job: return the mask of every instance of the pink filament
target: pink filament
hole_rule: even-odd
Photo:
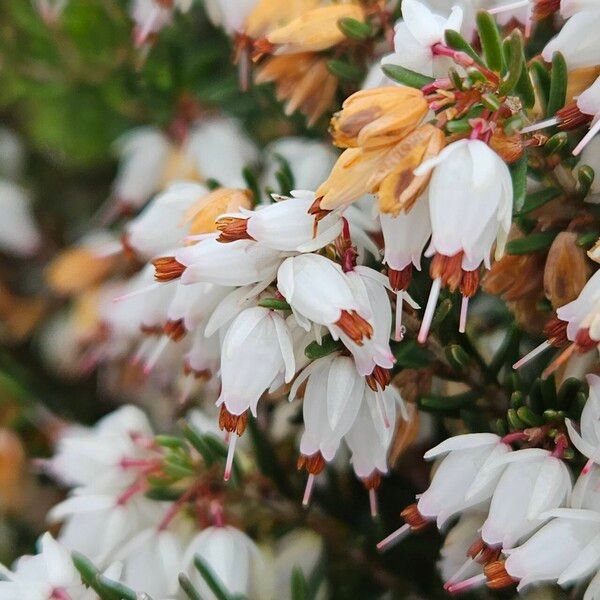
[[[456,593],[470,590],[481,585],[486,582],[486,578],[485,574],[481,574],[470,578],[458,583],[448,586],[447,590],[451,593]]]
[[[459,325],[459,333],[465,333],[466,329],[467,314],[468,310],[469,299],[466,295],[462,297],[461,305]]]
[[[306,507],[309,505],[314,485],[315,477],[314,473],[309,473],[302,502],[302,507]]]
[[[551,343],[549,341],[545,341],[524,356],[515,363],[513,365],[513,369],[518,369],[542,353],[546,350],[551,347]]]
[[[406,537],[411,533],[411,529],[409,524],[405,524],[381,541],[376,545],[377,550],[380,552],[386,551],[393,547],[402,541]]]
[[[378,504],[377,493],[374,488],[369,488],[369,496],[370,508],[371,516],[374,518],[378,516]]]
[[[441,278],[436,278],[433,282],[430,292],[422,323],[418,336],[418,342],[422,344],[426,342],[428,336],[441,287]]]
[[[231,433],[229,441],[228,450],[226,462],[224,474],[224,481],[229,481],[231,477],[233,462],[238,435],[233,433]]]

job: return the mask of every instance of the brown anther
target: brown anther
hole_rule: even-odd
[[[379,385],[380,389],[383,390],[391,383],[391,371],[383,368],[378,365],[376,365],[372,373],[364,378],[367,384],[373,391],[377,392],[377,385]]]
[[[555,316],[547,322],[544,328],[544,332],[551,345],[558,348],[564,347],[568,342],[566,330],[567,330],[567,322],[561,320]]]
[[[273,53],[275,45],[271,43],[264,37],[258,39],[253,42],[252,47],[251,57],[252,61],[256,63],[262,59],[266,55]]]
[[[340,317],[335,324],[353,341],[360,346],[362,346],[364,338],[370,339],[373,333],[373,327],[362,317],[355,311],[342,310]]]
[[[162,335],[163,331],[163,327],[154,325],[153,326],[145,325],[141,324],[143,325],[140,325],[140,330],[142,334],[147,335],[155,336],[158,335]]]
[[[156,4],[166,9],[172,9],[174,5],[174,1],[172,0],[155,0]]]
[[[444,286],[448,287],[451,292],[457,291],[463,277],[462,262],[463,253],[460,252],[450,257],[436,253],[430,265],[430,274],[432,279],[441,278]]]
[[[480,276],[479,275],[479,270],[476,270],[470,271],[463,271],[463,276],[460,285],[460,291],[462,295],[469,298],[474,296],[477,291],[479,287]]]
[[[575,101],[574,101],[557,111],[556,115],[560,121],[559,128],[564,131],[567,131],[579,128],[591,122],[593,117],[592,116],[582,112]]]
[[[371,490],[371,489],[375,490],[379,489],[381,482],[381,476],[379,472],[375,471],[367,477],[362,479],[363,484],[367,490]]]
[[[186,268],[185,266],[177,261],[174,256],[167,256],[154,259],[152,263],[155,268],[155,280],[161,282],[166,282],[178,279],[182,275]]]
[[[419,512],[416,503],[413,503],[405,508],[400,514],[400,515],[410,527],[413,532],[421,531],[426,528],[430,525],[430,521],[426,520]]]
[[[317,197],[311,205],[308,210],[308,214],[315,216],[315,221],[318,222],[327,216],[332,211],[328,210],[322,209],[320,205],[323,197]]]
[[[399,271],[391,268],[388,269],[388,278],[391,286],[394,291],[406,290],[408,287],[412,278],[413,265],[410,263],[406,267]]]
[[[591,338],[589,328],[580,328],[576,334],[575,343],[577,347],[577,351],[582,354],[587,352],[591,350],[597,346],[598,342]]]
[[[473,543],[467,552],[467,555],[480,564],[485,565],[491,562],[497,561],[500,554],[500,549],[491,547],[480,538],[475,542]]]
[[[216,227],[220,234],[216,241],[226,243],[245,239],[252,240],[255,239],[247,233],[247,219],[234,217],[220,217],[216,223]]]
[[[515,579],[508,574],[505,568],[505,561],[501,560],[496,560],[484,566],[484,573],[487,579],[487,584],[490,589],[502,589],[510,586],[517,582]]]
[[[164,325],[163,332],[166,335],[175,342],[179,341],[186,335],[187,331],[185,327],[183,318],[176,320],[170,320]]]
[[[297,466],[298,471],[305,468],[307,472],[311,474],[316,475],[320,474],[323,470],[326,464],[324,458],[320,452],[316,452],[315,454],[309,456],[301,455],[298,457]]]
[[[184,361],[183,370],[184,375],[188,376],[193,374],[194,378],[206,381],[212,377],[212,372],[208,369],[197,370],[193,369],[187,360]]]
[[[532,16],[535,21],[539,21],[544,19],[558,11],[560,7],[561,0],[534,0],[534,5],[533,9]]]
[[[221,407],[219,415],[219,426],[221,430],[225,430],[231,433],[234,432],[239,436],[243,434],[247,425],[248,417],[248,412],[246,411],[239,415],[235,415],[231,413],[226,409],[224,403]]]

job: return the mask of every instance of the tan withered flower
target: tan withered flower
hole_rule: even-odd
[[[213,232],[217,231],[216,223],[216,219],[225,213],[236,212],[241,208],[249,209],[252,205],[252,193],[248,190],[225,188],[219,188],[204,196],[197,202],[193,206],[189,208],[184,218],[184,222],[189,224],[189,231],[191,235],[196,235]]]
[[[600,239],[598,239],[592,248],[587,252],[587,256],[592,260],[597,263],[600,263]]]
[[[84,246],[67,249],[60,253],[56,257],[48,266],[45,271],[46,282],[52,291],[61,295],[68,296],[76,294],[95,285],[105,279],[111,272],[118,262],[118,255],[104,256]]]
[[[205,177],[199,171],[195,162],[190,156],[186,149],[180,146],[173,146],[166,159],[161,184],[161,188],[165,188],[172,182],[181,180],[203,182]]]
[[[511,135],[507,135],[502,128],[496,128],[489,141],[489,145],[507,164],[511,164],[523,157],[524,149],[523,141],[520,134],[516,133]]]
[[[26,457],[24,448],[20,439],[15,433],[3,427],[0,431],[0,511],[4,512],[18,509],[22,503],[26,478]]]
[[[414,442],[418,436],[420,423],[419,414],[415,404],[407,403],[406,406],[409,416],[409,420],[398,419],[395,432],[394,437],[389,450],[388,459],[391,466],[395,466],[397,462],[405,452]]]
[[[321,0],[290,0],[283,2],[280,0],[259,0],[256,5],[250,13],[245,22],[244,33],[251,38],[257,38],[265,35],[274,29],[282,27],[300,15],[317,7],[321,4]]]
[[[340,19],[349,18],[364,22],[365,16],[363,9],[357,4],[338,4],[315,8],[307,11],[287,24],[268,33],[266,39],[269,43],[278,47],[283,53],[316,52],[326,50],[345,40],[345,36],[337,24]]]
[[[328,71],[326,59],[310,53],[274,56],[266,60],[257,71],[255,78],[255,83],[274,83],[276,88],[276,98],[285,103],[284,112],[289,116],[298,110],[307,117],[308,125],[312,126],[333,104],[338,83],[337,78]]]
[[[320,199],[319,208],[323,210],[332,210],[340,206],[349,204],[369,192],[369,181],[378,166],[382,162],[389,151],[387,147],[365,150],[358,148],[347,148],[338,159],[326,181],[321,184],[316,192],[316,197]]]
[[[44,315],[48,303],[42,297],[24,297],[13,294],[6,286],[0,283],[0,336],[4,342],[19,342],[27,338],[33,331]]]
[[[580,94],[591,86],[600,74],[600,66],[595,66],[570,70],[568,74],[567,91],[566,96],[567,102],[577,98]]]
[[[377,192],[380,212],[397,215],[402,211],[408,211],[425,189],[429,182],[431,171],[421,176],[416,176],[413,171],[424,161],[438,154],[444,146],[445,138],[441,130],[427,123],[410,133],[392,149],[379,164],[369,181],[369,191]]]
[[[591,269],[584,250],[576,244],[578,236],[575,232],[564,231],[558,234],[554,240],[549,250],[544,271],[544,291],[554,310],[576,299],[591,275]]]
[[[345,100],[340,111],[334,115],[331,121],[331,129],[334,143],[341,148],[356,147],[369,148],[394,143],[416,128],[430,110],[423,94],[420,90],[407,87],[389,86],[372,89],[362,90],[353,94]]]

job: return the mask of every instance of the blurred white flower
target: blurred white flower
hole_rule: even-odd
[[[231,526],[213,526],[205,529],[194,537],[185,551],[184,560],[184,570],[202,597],[208,600],[216,600],[216,596],[211,591],[193,564],[196,554],[210,567],[220,582],[229,593],[243,595],[252,600],[260,600],[260,582],[263,576],[264,561],[259,549],[249,537],[241,531]]]
[[[402,7],[403,20],[399,21],[395,26],[394,47],[394,53],[383,58],[382,64],[398,65],[428,76],[436,76],[446,75],[447,69],[447,58],[436,56],[435,45],[444,43],[444,34],[446,30],[460,30],[464,13],[460,7],[454,6],[447,18],[431,11],[426,4],[415,0],[404,0]]]
[[[19,256],[31,256],[37,251],[41,243],[41,236],[31,211],[31,198],[27,191],[20,186],[8,180],[0,178],[0,211],[2,215],[0,222],[0,251]]]

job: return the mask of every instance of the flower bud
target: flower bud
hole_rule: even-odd
[[[217,231],[216,220],[220,215],[232,212],[236,212],[241,208],[247,209],[251,208],[252,200],[252,193],[248,190],[224,188],[219,188],[201,198],[188,209],[185,219],[189,222],[189,231],[191,235],[195,235],[214,232]]]
[[[591,274],[585,251],[577,245],[577,233],[564,231],[558,234],[554,240],[548,254],[544,271],[544,288],[545,294],[552,304],[554,309],[562,306],[576,299],[586,283]]]
[[[428,112],[428,106],[423,94],[420,90],[407,87],[390,86],[363,90],[350,96],[342,105],[342,110],[334,115],[331,122],[331,128],[335,145],[343,148],[358,146],[368,148],[394,143],[413,130]]]
[[[334,5],[319,7],[304,13],[289,23],[267,34],[266,38],[269,43],[283,47],[283,53],[310,52],[316,52],[328,49],[343,41],[345,37],[338,25],[338,20],[349,18],[364,22],[365,18],[363,10],[360,6],[349,4]]]

